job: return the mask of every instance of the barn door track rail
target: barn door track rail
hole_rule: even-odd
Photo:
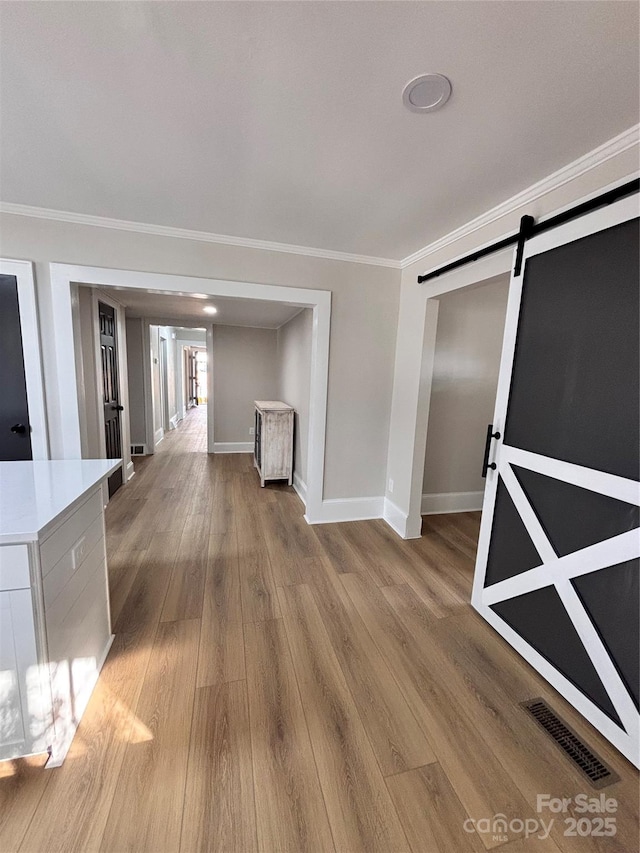
[[[533,216],[527,215],[521,217],[519,230],[512,234],[498,241],[431,271],[417,277],[417,282],[421,284],[512,245],[517,245],[514,276],[520,275],[525,242],[532,237],[572,220],[596,209],[613,203],[617,200],[640,191],[640,179],[637,178],[540,222],[536,222]]]

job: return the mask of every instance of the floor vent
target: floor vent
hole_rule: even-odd
[[[555,714],[544,700],[539,698],[520,703],[521,705],[551,737],[556,744],[571,760],[594,788],[602,788],[620,780],[619,776],[606,765],[581,739],[564,721]]]
[[[146,455],[146,446],[142,444],[138,445],[131,445],[131,456],[138,455]]]

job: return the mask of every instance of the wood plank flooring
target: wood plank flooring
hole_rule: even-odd
[[[468,604],[480,514],[425,517],[423,539],[402,542],[381,520],[311,527],[304,522],[302,505],[292,489],[276,483],[261,489],[249,455],[206,456],[205,410],[201,407],[165,438],[154,457],[136,460],[136,477],[115,495],[106,512],[114,644],[63,768],[44,770],[42,757],[0,763],[0,852],[60,853],[89,851],[151,853],[360,853],[477,853],[494,848],[509,853],[569,853],[575,851],[630,853],[638,849],[638,774],[477,616]],[[536,813],[537,793],[568,798],[595,793],[517,704],[542,695],[622,777],[604,792],[618,801],[615,837],[565,835],[565,816],[580,817],[572,803],[566,816]],[[492,819],[496,814],[516,823],[506,834],[466,832],[470,820]],[[546,839],[520,831],[518,822],[542,819],[555,821]]]

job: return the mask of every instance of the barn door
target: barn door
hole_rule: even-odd
[[[489,467],[474,583],[473,605],[544,677],[632,761],[638,763],[639,583],[639,336],[638,199],[632,197],[533,238],[526,247],[522,275],[512,277],[497,400],[488,455]]]
[[[123,409],[119,397],[119,378],[118,373],[116,312],[114,308],[98,301],[103,407],[104,415],[106,459],[122,458],[121,421],[120,413]],[[122,484],[122,465],[108,479],[109,498]]]

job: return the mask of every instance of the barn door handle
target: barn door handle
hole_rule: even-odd
[[[27,428],[24,424],[18,423],[10,427],[11,433],[15,434],[19,434],[21,435],[27,433]]]
[[[120,405],[112,405],[111,408],[115,411],[122,411],[124,410],[124,406]]]
[[[489,459],[491,443],[492,439],[501,439],[501,433],[497,431],[493,433],[493,424],[488,424],[487,431],[484,455],[482,473],[482,477],[486,478],[488,469],[495,470],[497,467],[495,463],[489,464]]]

